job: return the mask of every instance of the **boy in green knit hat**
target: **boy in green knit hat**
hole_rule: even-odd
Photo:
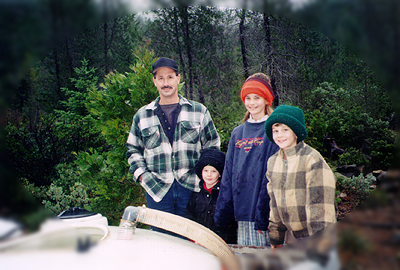
[[[268,138],[280,147],[279,151],[269,158],[266,175],[268,182],[267,187],[270,200],[270,207],[268,231],[272,248],[284,245],[286,232],[298,240],[309,236],[328,227],[336,222],[335,197],[335,188],[336,180],[332,171],[319,152],[303,142],[307,135],[303,111],[297,107],[280,104],[266,120],[265,129]]]

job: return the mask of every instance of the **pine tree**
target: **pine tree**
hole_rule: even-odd
[[[74,89],[62,88],[62,90],[67,98],[67,100],[60,102],[63,109],[55,110],[55,114],[58,116],[58,120],[55,122],[58,138],[63,141],[68,150],[76,152],[84,151],[92,147],[99,147],[102,143],[98,130],[92,127],[94,119],[85,105],[89,102],[88,92],[96,89],[97,85],[98,79],[95,75],[96,69],[88,67],[89,61],[85,59],[82,62],[82,66],[74,69],[78,78],[70,78],[71,82],[74,83]]]
[[[124,210],[128,205],[141,205],[145,203],[145,194],[140,185],[133,182],[132,175],[128,172],[129,167],[126,157],[126,142],[134,114],[139,108],[155,99],[159,95],[152,81],[151,68],[153,61],[153,53],[144,48],[140,48],[135,53],[137,60],[135,65],[130,66],[131,71],[123,74],[115,71],[106,75],[105,80],[100,86],[100,90],[90,89],[89,94],[90,101],[86,106],[95,119],[94,128],[99,130],[107,143],[106,151],[92,149],[77,154],[77,164],[81,181],[94,191],[91,201],[91,210],[98,212],[107,217],[110,224],[117,225]]]

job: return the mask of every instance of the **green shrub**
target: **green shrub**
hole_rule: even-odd
[[[337,203],[341,202],[341,199],[339,195],[341,194],[341,191],[340,190],[336,190],[335,193],[335,203]]]
[[[234,128],[240,125],[246,111],[242,103],[233,103],[233,104],[229,106],[224,106],[219,108],[220,112],[212,113],[212,118],[218,132],[221,142],[221,151],[226,152],[227,150],[231,134]],[[214,116],[218,113],[218,117]]]
[[[327,126],[326,122],[325,122],[321,113],[319,110],[315,110],[311,112],[306,112],[305,115],[306,125],[308,133],[308,137],[305,140],[305,142],[318,151],[322,153],[325,150],[323,141],[324,139],[324,135],[326,134]]]
[[[389,169],[389,168],[392,163],[394,158],[394,154],[396,150],[396,136],[397,136],[396,132],[391,130],[384,129],[377,132],[377,139],[371,142],[371,169],[373,170],[380,169],[385,170]]]
[[[349,147],[345,153],[339,155],[339,164],[342,165],[358,165],[356,166],[366,165],[368,164],[368,160],[364,155],[363,153],[362,153],[357,149],[353,147]]]
[[[395,142],[394,131],[390,130],[388,121],[382,120],[388,118],[393,113],[393,109],[387,101],[388,97],[382,94],[384,90],[376,86],[369,88],[356,86],[345,88],[336,87],[333,83],[323,82],[317,87],[306,92],[303,106],[306,118],[306,123],[309,134],[309,138],[305,141],[321,152],[321,147],[323,139],[320,133],[325,132],[329,137],[334,138],[338,146],[344,149],[349,149],[348,153],[344,154],[341,159],[341,164],[346,165],[350,164],[365,165],[370,170],[374,170],[379,169],[386,170],[392,161]],[[382,103],[370,104],[370,99],[365,99],[366,93],[367,90],[371,94],[381,93],[382,99]],[[370,156],[370,162],[354,149],[362,149],[362,152]],[[370,108],[373,104],[374,109]]]
[[[353,176],[350,178],[343,176],[337,176],[336,189],[338,191],[337,194],[344,193],[349,197],[356,202],[356,205],[358,205],[364,201],[367,198],[371,191],[370,187],[372,183],[372,175],[368,175],[366,178],[362,173],[358,176]]]
[[[54,215],[58,215],[59,213],[72,207],[80,207],[90,209],[89,202],[89,197],[90,191],[88,187],[78,181],[78,176],[76,173],[76,166],[73,164],[60,164],[56,166],[57,176],[54,180],[53,178],[53,183],[48,186],[37,186],[33,183],[29,183],[26,179],[21,179],[25,187],[36,199],[44,205],[46,209],[50,210]]]
[[[86,187],[82,184],[78,182],[75,182],[74,186],[69,187],[69,193],[65,192],[62,187],[56,186],[53,182],[48,188],[46,194],[49,199],[47,200],[43,200],[42,202],[45,207],[51,211],[56,215],[57,215],[63,211],[68,209],[71,207],[75,207],[88,208],[89,199],[86,192]]]

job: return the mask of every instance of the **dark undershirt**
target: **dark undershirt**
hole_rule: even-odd
[[[158,111],[157,109],[156,112],[159,118],[165,133],[167,136],[172,147],[174,135],[177,117],[180,111],[180,107],[178,102],[174,104],[163,105],[159,105]]]
[[[171,126],[172,124],[173,126],[173,113],[172,113],[177,107],[179,103],[173,103],[175,104],[161,105],[160,104],[161,109],[164,113],[167,119]]]

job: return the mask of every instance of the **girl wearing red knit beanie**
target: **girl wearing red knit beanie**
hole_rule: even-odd
[[[280,149],[269,140],[265,133],[264,124],[266,120],[273,110],[272,106],[274,99],[274,93],[270,84],[270,78],[266,75],[262,73],[256,73],[247,78],[242,87],[241,92],[241,98],[247,110],[242,124],[235,128],[232,133],[229,143],[224,170],[222,177],[219,196],[217,202],[214,218],[215,222],[218,227],[222,227],[229,226],[233,220],[238,222],[238,245],[261,246],[269,246],[269,239],[267,231],[268,226],[269,206],[263,205],[258,206],[258,200],[260,196],[269,196],[266,188],[267,180],[265,176],[268,158]],[[260,210],[262,214],[256,215]]]

